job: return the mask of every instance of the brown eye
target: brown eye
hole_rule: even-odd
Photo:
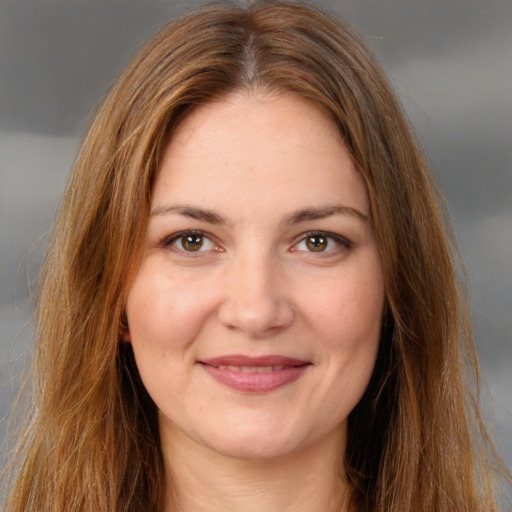
[[[187,231],[189,230],[176,233],[165,238],[160,243],[161,247],[166,248],[175,252],[184,254],[188,253],[191,257],[193,253],[199,253],[196,255],[207,252],[216,251],[221,251],[208,235],[200,231]]]
[[[181,244],[184,250],[194,252],[200,250],[203,245],[203,236],[196,234],[183,235],[181,239]]]
[[[341,235],[335,233],[318,231],[311,231],[311,232],[303,234],[299,242],[294,245],[291,249],[293,252],[318,253],[319,257],[325,255],[333,256],[345,250],[350,250],[353,244],[348,239]]]
[[[315,252],[320,252],[324,251],[327,247],[328,243],[328,239],[326,236],[318,235],[309,236],[305,241],[307,247],[310,251]]]

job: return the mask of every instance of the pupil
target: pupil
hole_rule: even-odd
[[[325,237],[321,236],[311,236],[313,237],[309,237],[307,241],[307,245],[310,250],[314,252],[319,252],[325,250],[325,249],[327,245],[327,241]]]
[[[182,245],[185,250],[190,251],[196,251],[200,249],[203,243],[202,238],[200,235],[186,235],[182,240]]]

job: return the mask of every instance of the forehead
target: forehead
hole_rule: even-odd
[[[191,201],[204,205],[228,207],[228,200],[246,212],[259,211],[263,208],[276,205],[301,207],[305,201],[313,207],[317,202],[332,203],[340,202],[351,203],[368,213],[368,204],[365,187],[343,143],[338,129],[327,113],[318,105],[297,95],[286,93],[277,94],[259,91],[253,91],[228,95],[194,109],[178,126],[172,134],[165,150],[153,192],[153,207],[172,201]]]

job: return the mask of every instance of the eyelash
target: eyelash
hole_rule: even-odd
[[[310,231],[300,235],[294,243],[291,250],[294,252],[299,251],[313,254],[324,255],[335,251],[340,246],[345,249],[349,250],[353,247],[353,243],[346,238],[335,233],[324,231]],[[164,238],[159,245],[163,248],[170,249],[192,257],[196,253],[206,252],[212,249],[201,250],[207,239],[214,247],[214,251],[221,251],[211,235],[203,231],[197,230],[185,230],[171,235]],[[310,250],[297,249],[298,246],[303,243],[307,244],[308,239],[310,240],[313,238],[322,238],[326,239],[328,245],[332,241],[338,246],[327,250],[323,249],[318,251]],[[198,250],[186,250],[183,244],[186,237],[197,237],[201,238],[201,244]],[[181,249],[173,245],[181,240]]]
[[[192,255],[195,253],[206,252],[200,250],[203,245],[205,240],[207,240],[215,246],[215,250],[219,249],[215,243],[212,237],[203,231],[197,230],[186,230],[171,235],[163,239],[159,245],[164,248],[172,249],[188,255]],[[197,251],[192,251],[194,250],[187,251],[183,246],[186,237],[195,237],[193,236],[202,238],[201,245]],[[179,241],[181,238],[182,244],[182,248],[173,247],[175,243]]]
[[[325,231],[312,231],[301,234],[299,239],[293,246],[294,251],[302,243],[307,243],[308,239],[317,238],[323,238],[327,239],[327,242],[332,241],[338,246],[331,249],[326,250],[314,251],[312,250],[308,251],[304,251],[312,254],[316,253],[320,255],[332,252],[336,250],[340,246],[346,249],[350,249],[353,247],[353,243],[351,241],[344,237],[334,233]]]

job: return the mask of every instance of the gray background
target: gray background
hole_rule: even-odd
[[[350,0],[337,2],[333,0],[319,3],[345,16],[365,35],[386,68],[423,143],[432,166],[449,200],[458,239],[472,281],[474,322],[481,361],[490,392],[484,392],[485,411],[500,450],[510,468],[512,464],[512,172],[512,0]],[[167,20],[200,3],[195,1],[122,0],[0,0],[0,413],[3,429],[16,384],[12,377],[20,370],[21,358],[31,340],[31,290],[44,246],[44,235],[50,225],[79,142],[92,109],[140,45]]]

